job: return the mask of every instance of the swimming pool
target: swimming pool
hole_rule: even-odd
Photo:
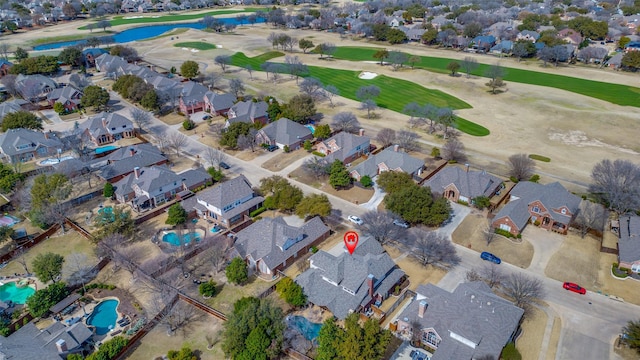
[[[10,215],[6,214],[1,217],[0,218],[0,226],[8,226],[10,227],[21,221],[20,219]]]
[[[162,238],[162,242],[167,242],[175,246],[180,246],[180,239],[178,235],[174,232],[169,232],[164,234]],[[190,243],[193,240],[200,241],[200,234],[196,232],[192,232],[183,235],[183,242],[185,245]]]
[[[87,319],[87,324],[95,327],[95,331],[97,335],[103,335],[108,333],[111,329],[115,328],[116,321],[118,316],[116,309],[118,305],[118,300],[110,299],[101,302],[96,306],[91,314]]]
[[[113,208],[110,206],[106,206],[108,207],[100,208],[97,213],[101,216],[101,222],[103,223],[110,222],[114,222],[115,220],[115,216],[113,212]]]
[[[310,131],[312,135],[315,133],[315,127],[312,125],[305,125],[305,127],[307,127]]]
[[[0,286],[0,300],[5,302],[10,301],[16,304],[25,304],[27,299],[35,293],[35,289],[29,286],[17,287],[15,282],[10,282]]]
[[[112,145],[108,145],[108,146],[99,147],[95,149],[95,153],[98,154],[102,154],[102,153],[118,149],[120,147]]]
[[[322,324],[310,322],[309,320],[302,316],[294,315],[289,318],[289,322],[291,326],[303,335],[307,340],[311,341],[318,337]]]

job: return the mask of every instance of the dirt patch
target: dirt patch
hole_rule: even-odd
[[[185,115],[181,115],[177,113],[173,112],[159,117],[157,118],[161,120],[161,121],[168,125],[174,125],[181,124],[187,119]]]
[[[281,150],[275,150],[279,153],[277,155],[266,161],[262,165],[262,167],[273,172],[277,172],[285,168],[293,163],[298,160],[308,155],[308,153],[303,149],[299,149],[294,151],[287,153]]]
[[[615,295],[622,298],[627,302],[637,305],[640,305],[640,297],[637,295],[640,294],[640,281],[634,280],[629,278],[625,279],[619,279],[611,275],[611,267],[613,263],[618,261],[616,255],[603,253],[600,253],[599,268],[597,275],[598,280],[593,290],[602,292],[604,294]]]
[[[336,190],[326,182],[319,188],[324,192],[338,197],[353,203],[356,204],[362,204],[368,202],[374,194],[374,189],[365,189],[354,185],[347,189]]]
[[[302,183],[306,184],[315,188],[319,188],[322,186],[322,182],[327,180],[323,178],[317,178],[310,174],[301,166],[288,174],[289,178],[291,178]]]
[[[533,246],[526,239],[519,242],[509,240],[504,237],[496,235],[493,241],[488,246],[483,233],[488,223],[488,221],[484,215],[476,210],[473,210],[471,214],[465,218],[452,234],[452,239],[455,243],[472,249],[478,252],[488,251],[499,257],[504,261],[522,268],[528,268],[533,257],[534,251]]]
[[[411,257],[407,256],[407,257],[402,258],[395,261],[396,263],[408,276],[410,283],[408,288],[415,291],[419,285],[429,283],[436,284],[445,276],[447,272],[440,268],[429,265],[425,267]]]
[[[600,245],[599,240],[589,235],[582,239],[577,234],[569,232],[565,238],[560,248],[556,253],[552,255],[545,269],[545,276],[561,281],[568,281],[577,283],[588,289],[592,289],[596,286],[598,279],[598,268],[593,265],[598,264],[600,255],[599,249]]]
[[[549,346],[547,350],[546,359],[555,359],[562,327],[561,318],[556,316],[553,320],[553,326],[551,334],[549,341]]]
[[[529,317],[525,319],[521,326],[523,332],[516,342],[516,347],[522,356],[523,360],[538,360],[548,318],[544,311],[534,307]]]
[[[614,346],[614,352],[618,355],[624,360],[637,360],[639,355],[638,351],[629,347],[625,345],[621,345],[620,347]]]

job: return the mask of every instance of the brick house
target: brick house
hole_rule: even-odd
[[[114,142],[121,139],[135,137],[135,129],[132,121],[121,115],[116,113],[112,113],[102,112],[88,119],[79,125],[80,129],[86,133],[94,144],[98,146]]]
[[[335,160],[339,160],[346,164],[348,164],[364,155],[369,154],[370,148],[370,138],[364,135],[364,130],[360,130],[358,135],[351,134],[346,132],[341,132],[324,141],[319,142],[314,146],[315,150],[325,155],[325,159],[328,163],[332,163]]]
[[[490,198],[503,188],[503,181],[499,178],[483,171],[470,171],[467,169],[463,169],[457,166],[447,166],[441,170],[423,184],[430,188],[432,192],[444,197],[453,202],[463,201],[467,203],[471,204],[476,197],[483,196]]]

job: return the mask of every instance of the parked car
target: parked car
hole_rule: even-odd
[[[205,114],[202,118],[203,120],[207,120],[211,118],[212,117],[208,114]]]
[[[409,228],[409,224],[405,221],[400,219],[397,219],[393,221],[394,226],[395,225],[407,229],[405,228]]]
[[[226,170],[226,169],[230,169],[230,167],[227,163],[223,162],[221,162],[220,161],[219,166],[222,168]]]
[[[278,146],[274,145],[270,145],[267,147],[267,151],[272,152],[278,149]]]
[[[563,284],[563,288],[569,291],[572,291],[583,295],[586,294],[586,289],[582,287],[577,284],[569,282],[564,282]]]
[[[501,259],[498,257],[488,252],[482,252],[480,256],[483,260],[490,261],[496,264],[500,264],[501,263]]]
[[[360,225],[364,224],[363,223],[362,219],[361,219],[358,217],[353,215],[349,215],[348,218],[348,220],[355,224]]]

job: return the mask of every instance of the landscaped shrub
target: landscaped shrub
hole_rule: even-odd
[[[214,297],[217,291],[217,284],[213,280],[209,280],[208,282],[203,283],[199,285],[199,293],[205,297]]]
[[[322,153],[317,151],[313,151],[312,154],[313,154],[320,157],[325,157],[326,155]]]
[[[515,345],[515,343],[511,342],[505,346],[500,357],[500,359],[507,360],[521,360],[522,358],[521,354],[520,354]]]
[[[431,152],[431,156],[435,158],[439,158],[440,156],[440,149],[436,147],[433,147]]]
[[[262,213],[267,210],[264,206],[261,206],[261,207],[253,211],[249,214],[252,218],[257,216],[261,214]]]
[[[534,154],[530,154],[529,157],[530,158],[534,160],[536,160],[544,162],[550,162],[551,159],[548,157],[540,155]]]
[[[490,199],[486,196],[479,196],[475,198],[474,198],[472,202],[478,209],[482,209],[486,208],[490,206]]]
[[[506,237],[509,238],[513,238],[514,236],[513,234],[508,231],[502,229],[496,228],[495,231],[495,233]]]
[[[98,351],[95,352],[86,357],[85,360],[109,360],[115,358],[118,354],[126,345],[128,341],[127,339],[121,336],[116,336],[111,339],[105,342],[99,347]]]
[[[313,246],[311,247],[311,251],[313,254],[317,253],[319,249],[315,246]]]
[[[620,278],[624,278],[628,277],[628,274],[620,269],[618,267],[618,263],[613,263],[612,266],[612,273],[615,277]]]
[[[285,145],[283,149],[283,150],[285,153],[289,153],[290,151],[290,147],[287,145]]]
[[[542,223],[538,220],[536,220],[532,223],[536,226],[538,226]]]
[[[367,175],[366,175],[362,177],[361,177],[360,181],[361,185],[367,188],[373,186],[373,182],[371,178]]]
[[[190,120],[185,120],[183,123],[183,128],[186,130],[191,130],[195,128],[196,126],[196,125],[194,121],[189,119]]]
[[[518,183],[519,181],[515,176],[511,176],[509,177],[510,181],[512,181],[514,183]]]
[[[535,174],[531,176],[529,180],[531,182],[537,183],[540,180],[540,176],[537,174]]]
[[[467,206],[469,205],[469,203],[463,200],[458,200],[457,203],[462,205]]]

